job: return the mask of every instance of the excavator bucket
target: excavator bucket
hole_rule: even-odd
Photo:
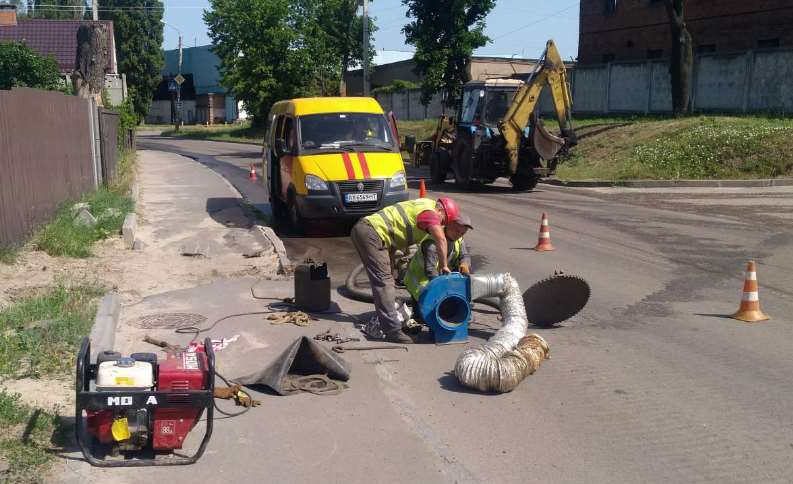
[[[532,136],[533,146],[542,159],[547,160],[552,160],[565,145],[565,139],[551,133],[545,128],[541,119],[536,119],[533,123]]]

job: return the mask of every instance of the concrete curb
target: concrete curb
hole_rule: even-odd
[[[128,213],[125,218],[122,227],[122,235],[124,240],[124,244],[126,249],[133,249],[135,242],[136,238],[137,220],[137,215],[134,213]]]
[[[272,229],[268,226],[256,225],[255,228],[259,230],[254,232],[262,235],[275,250],[279,260],[279,273],[284,274],[291,272],[291,263],[287,255],[285,247],[282,240],[278,237]]]
[[[114,349],[115,335],[116,329],[120,316],[120,299],[117,293],[108,293],[100,300],[92,329],[89,336],[91,340],[91,361],[95,361],[97,353],[106,350],[110,350]]]
[[[541,180],[541,183],[554,186],[559,186],[575,188],[578,187],[614,187],[637,188],[659,188],[682,187],[719,188],[741,187],[754,188],[762,188],[784,186],[793,186],[793,178],[779,178],[775,179],[737,180],[631,180],[617,181],[595,180],[566,181],[554,179]]]

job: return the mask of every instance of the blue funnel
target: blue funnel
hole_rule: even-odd
[[[466,343],[468,338],[468,326],[471,318],[470,287],[469,278],[457,273],[436,277],[427,284],[419,295],[418,305],[420,314],[433,333],[436,344]]]

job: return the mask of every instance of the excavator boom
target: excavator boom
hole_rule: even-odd
[[[549,40],[539,66],[526,83],[519,88],[507,112],[498,125],[505,140],[509,158],[510,172],[515,173],[518,165],[520,144],[524,129],[530,125],[542,90],[546,85],[550,88],[555,111],[561,130],[562,138],[557,137],[547,132],[539,122],[535,123],[534,138],[536,150],[546,159],[552,157],[565,145],[575,145],[575,136],[571,122],[572,100],[566,69],[553,40]]]

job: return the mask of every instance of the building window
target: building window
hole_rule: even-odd
[[[764,49],[769,48],[777,48],[781,45],[780,44],[779,38],[775,38],[771,39],[762,39],[758,40],[758,48]]]
[[[604,54],[602,57],[602,62],[605,63],[609,63],[614,61],[615,59],[615,55],[610,53],[608,54]]]
[[[716,48],[715,44],[701,44],[703,45],[698,45],[696,48],[696,52],[700,54],[703,54],[712,53],[716,52]]]
[[[614,14],[616,11],[618,0],[605,0],[605,13],[608,15]]]
[[[648,49],[647,52],[647,59],[659,59],[663,57],[663,49]]]

